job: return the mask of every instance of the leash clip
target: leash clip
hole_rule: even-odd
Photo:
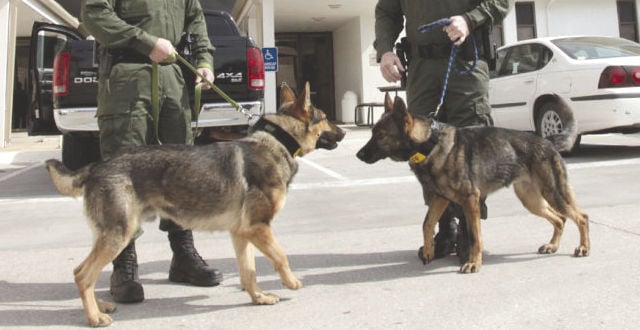
[[[252,120],[256,115],[252,113],[248,107],[244,106],[240,106],[239,110],[242,114],[246,116],[248,120]]]

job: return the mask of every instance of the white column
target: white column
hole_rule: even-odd
[[[274,0],[262,0],[262,25],[263,35],[262,40],[263,42],[262,47],[275,47],[275,37],[274,14]],[[276,97],[276,72],[265,72],[265,104],[266,112],[274,112],[277,110]]]
[[[0,104],[0,148],[4,148],[9,143],[11,128],[11,108],[13,92],[13,63],[10,63],[10,57],[12,60],[15,56],[9,54],[14,52],[15,42],[13,43],[14,47],[9,48],[11,38],[15,39],[15,29],[10,27],[13,22],[11,13],[16,1],[4,0],[0,0],[0,87],[0,91],[5,91]]]

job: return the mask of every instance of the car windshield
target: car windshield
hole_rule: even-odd
[[[625,39],[601,37],[571,37],[552,40],[551,42],[572,58],[580,60],[610,58],[619,57],[640,56],[640,44]]]

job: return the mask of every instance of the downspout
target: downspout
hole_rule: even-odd
[[[235,16],[234,14],[234,19],[238,22],[239,22],[246,16],[248,12],[251,8],[254,5],[252,0],[244,0],[242,4],[242,5],[238,11],[234,10]]]

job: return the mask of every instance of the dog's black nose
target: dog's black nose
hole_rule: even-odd
[[[356,154],[357,158],[361,160],[362,161],[367,161],[365,160],[367,156],[366,155],[366,151],[365,153],[364,149],[359,150]]]

